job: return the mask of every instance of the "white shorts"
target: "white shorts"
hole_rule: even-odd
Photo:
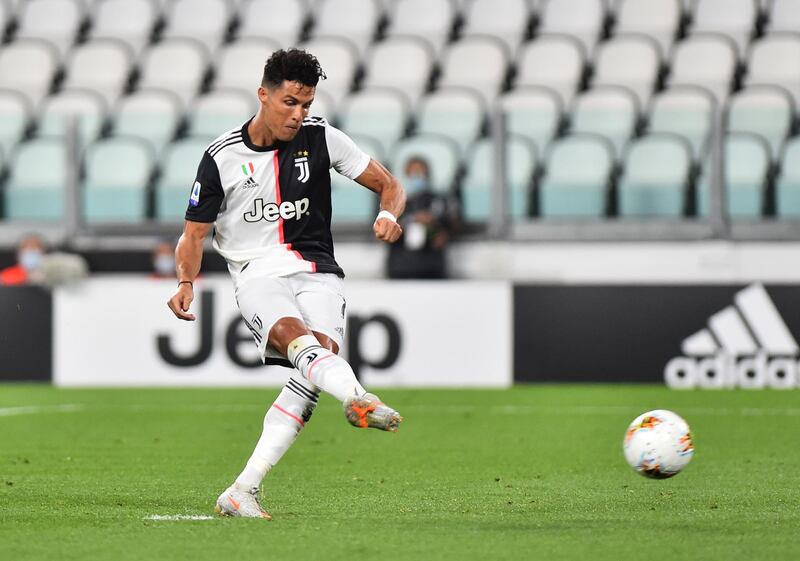
[[[275,359],[285,359],[283,354],[267,344],[269,333],[274,324],[283,317],[294,317],[302,320],[310,330],[324,334],[342,348],[346,324],[346,302],[344,296],[342,279],[333,273],[298,273],[285,277],[257,276],[237,285],[236,298],[241,313],[247,326],[252,332],[262,358],[267,363],[276,363]]]

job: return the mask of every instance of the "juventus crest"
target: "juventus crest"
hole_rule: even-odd
[[[308,163],[309,153],[308,151],[299,151],[295,153],[294,166],[299,169],[299,174],[297,178],[301,183],[306,183],[310,177],[310,172]]]

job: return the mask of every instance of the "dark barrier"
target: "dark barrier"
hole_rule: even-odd
[[[768,285],[765,294],[757,284],[750,287],[732,285],[720,286],[564,286],[520,285],[514,287],[514,369],[516,381],[601,382],[664,382],[665,367],[674,359],[684,357],[687,348],[693,352],[682,361],[691,367],[708,357],[710,362],[724,345],[746,345],[748,339],[755,344],[754,354],[768,358],[777,353],[797,362],[797,354],[790,343],[800,340],[800,289],[795,285]],[[709,378],[720,374],[709,367]],[[714,329],[708,324],[712,317],[716,317]]]
[[[52,298],[49,291],[37,287],[0,287],[0,381],[52,380]]]

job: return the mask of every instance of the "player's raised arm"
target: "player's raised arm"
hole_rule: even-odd
[[[391,243],[397,241],[402,233],[402,229],[396,219],[404,212],[406,201],[406,194],[399,182],[385,167],[374,159],[370,159],[366,169],[355,179],[358,183],[377,193],[380,197],[380,211],[374,223],[373,228],[376,238]]]
[[[179,319],[193,322],[195,318],[194,314],[187,313],[194,298],[193,283],[199,273],[202,260],[204,241],[212,227],[212,223],[195,222],[187,220],[175,251],[178,286],[176,293],[168,300],[168,306]]]

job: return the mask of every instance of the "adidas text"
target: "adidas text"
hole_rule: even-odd
[[[244,221],[252,223],[262,220],[273,222],[279,219],[289,220],[290,219],[300,220],[302,216],[308,213],[310,202],[308,198],[304,198],[296,201],[283,201],[279,205],[273,202],[267,202],[262,199],[258,198],[254,200],[253,208],[249,211],[243,214]]]

